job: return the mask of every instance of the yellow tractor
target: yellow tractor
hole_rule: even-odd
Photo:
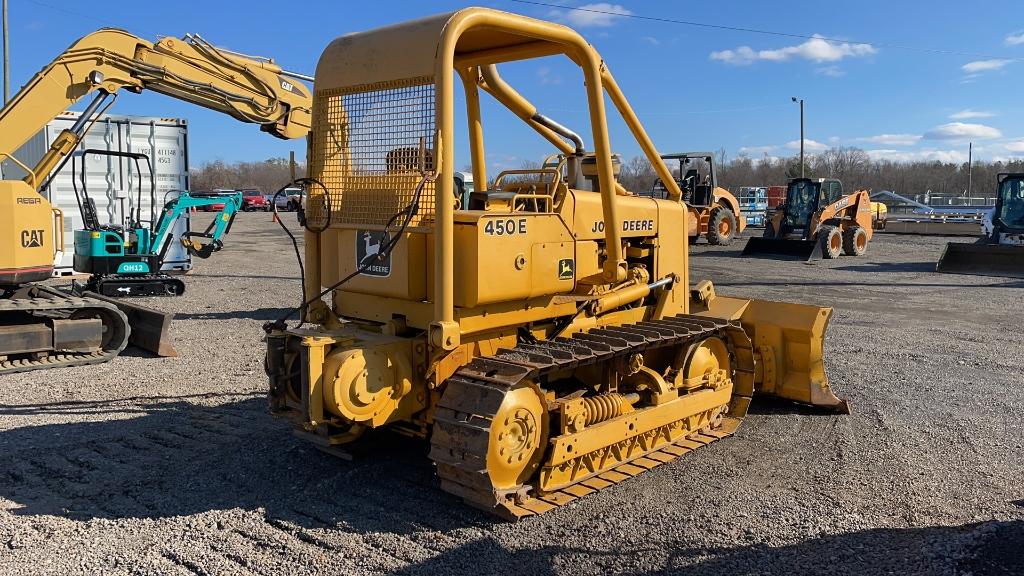
[[[484,8],[472,8],[337,38],[324,52],[317,67],[309,155],[310,176],[305,221],[305,273],[300,325],[287,326],[285,319],[266,325],[271,411],[293,422],[296,433],[327,451],[338,451],[370,429],[385,429],[428,441],[442,489],[491,512],[513,518],[542,513],[629,478],[733,433],[757,392],[844,412],[847,405],[833,393],[823,368],[823,342],[831,308],[720,296],[709,281],[690,283],[686,245],[688,215],[679,188],[601,57],[579,34],[565,26]],[[561,55],[580,68],[588,107],[590,152],[576,132],[544,115],[499,76],[497,65]],[[560,160],[539,169],[508,171],[488,179],[480,101],[492,96],[550,143]],[[665,201],[636,195],[617,183],[605,107],[607,97],[668,189]],[[464,101],[473,180],[481,185],[467,209],[456,208],[455,102]]]
[[[136,305],[113,301],[94,294],[72,296],[35,282],[51,278],[56,250],[64,245],[63,215],[41,194],[52,177],[75,152],[87,131],[112,104],[120,91],[139,92],[150,90],[228,114],[241,121],[259,124],[262,130],[281,138],[303,138],[309,130],[312,98],[307,87],[268,59],[244,56],[216,48],[198,36],[190,35],[183,39],[165,38],[153,43],[121,30],[103,29],[79,39],[38,73],[0,111],[0,159],[17,166],[26,174],[21,180],[0,180],[0,373],[97,363],[112,359],[131,342],[161,355],[175,355],[166,335],[171,316]],[[26,166],[15,157],[17,150],[57,115],[87,96],[93,96],[79,120],[69,129],[62,131],[34,167]],[[97,240],[101,234],[125,234],[125,245],[137,246],[146,240],[142,230],[126,230],[106,225],[84,235]]]
[[[676,181],[683,194],[683,200],[687,207],[689,215],[688,226],[690,244],[695,244],[702,234],[711,245],[728,246],[747,226],[746,218],[741,215],[739,202],[733,194],[718,186],[713,152],[684,152],[683,153],[665,154],[661,157],[671,169],[671,163],[679,163],[675,171],[677,177]],[[650,196],[658,198],[666,198],[667,190],[660,179],[655,185]]]

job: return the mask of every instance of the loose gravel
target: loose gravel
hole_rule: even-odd
[[[145,304],[177,313],[172,332],[180,358],[156,359],[134,350],[107,364],[0,377],[0,574],[650,574],[1023,574],[1024,533],[1024,335],[1020,310],[1024,280],[942,275],[932,272],[947,238],[878,235],[866,256],[809,264],[740,258],[743,239],[725,249],[698,244],[691,252],[691,279],[712,278],[721,294],[833,306],[835,311],[826,343],[826,367],[836,390],[851,401],[853,415],[837,416],[761,398],[735,436],[545,515],[512,524],[496,521],[439,490],[424,445],[383,435],[351,462],[331,458],[295,437],[266,412],[261,325],[298,302],[298,269],[288,240],[265,213],[240,214],[222,252],[197,262],[184,297],[145,300]]]

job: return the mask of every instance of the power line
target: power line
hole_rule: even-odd
[[[610,16],[712,29],[800,39],[819,39],[828,42],[858,44],[902,50],[977,58],[1021,61],[1021,58],[1009,58],[955,50],[912,46],[880,42],[871,42],[834,38],[817,35],[801,34],[725,25],[635,14],[627,14],[615,11],[584,7],[576,7],[531,0],[509,0],[518,3],[553,8],[606,15]]]

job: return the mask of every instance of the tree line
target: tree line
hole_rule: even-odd
[[[930,191],[932,198],[965,196],[968,188],[968,164],[933,161],[919,161],[907,162],[873,159],[863,150],[853,147],[835,147],[820,153],[806,156],[804,171],[808,178],[828,177],[840,179],[848,190],[864,188],[874,191],[889,190],[922,202],[926,193]],[[289,162],[286,158],[272,158],[264,161],[226,163],[220,160],[204,163],[190,172],[191,188],[197,190],[256,188],[265,193],[272,193],[291,181]],[[798,157],[780,158],[765,156],[758,159],[743,155],[728,158],[724,149],[718,151],[715,158],[719,185],[734,192],[744,186],[784,185],[788,179],[800,175],[800,163]],[[1024,161],[1016,160],[1008,162],[975,161],[972,170],[972,197],[994,197],[996,175],[1001,172],[1024,172]],[[658,178],[646,157],[638,156],[623,161],[619,180],[626,189],[636,192],[651,190]],[[300,176],[305,175],[305,166],[299,163],[295,173]],[[538,168],[539,163],[525,162],[522,168]]]
[[[274,193],[292,180],[288,158],[272,158],[263,161],[226,163],[221,160],[206,162],[190,170],[190,188],[194,191],[210,191],[218,189],[256,189],[266,194]],[[300,177],[305,175],[305,165],[297,164],[295,174]]]
[[[871,158],[864,150],[854,147],[834,147],[823,152],[805,157],[804,174],[810,178],[828,177],[841,179],[845,189],[852,190],[865,188],[874,191],[888,190],[907,197],[923,201],[928,192],[932,198],[966,196],[969,183],[969,164],[934,161],[919,161],[905,162]],[[724,150],[718,150],[715,160],[719,186],[735,192],[742,186],[758,186],[785,185],[788,179],[801,176],[799,157],[777,158],[767,156],[757,159],[742,155],[728,159]],[[1024,161],[1016,160],[1008,162],[975,161],[971,170],[971,197],[995,197],[996,175],[1002,172],[1024,172]],[[658,179],[645,157],[635,157],[623,163],[620,179],[626,188],[634,191],[649,190]]]

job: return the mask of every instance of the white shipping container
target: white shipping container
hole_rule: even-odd
[[[151,218],[158,219],[165,200],[188,188],[187,124],[183,119],[109,115],[103,115],[96,121],[75,152],[42,193],[50,202],[63,211],[65,245],[55,260],[55,275],[71,274],[73,266],[74,230],[83,227],[74,185],[82,189],[83,150],[94,149],[145,154],[149,157],[156,182],[155,207],[150,200],[150,172],[145,163],[140,161],[142,194],[142,203],[138,204],[139,172],[133,159],[88,154],[84,157],[87,191],[95,203],[100,224],[124,225],[138,208],[141,222],[148,224]],[[13,155],[30,168],[37,163],[61,131],[71,127],[81,114],[75,112],[65,112],[52,121]],[[191,257],[180,243],[181,236],[189,230],[189,218],[180,218],[173,230],[174,237],[165,257],[164,271],[186,271],[192,268]],[[25,172],[11,161],[6,161],[1,165],[4,179],[21,179]],[[72,159],[75,163],[75,182],[72,181]]]

